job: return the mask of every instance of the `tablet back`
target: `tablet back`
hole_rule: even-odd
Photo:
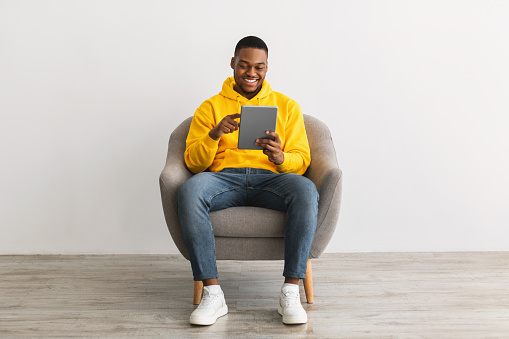
[[[268,130],[272,131],[276,131],[277,114],[278,106],[258,106],[242,105],[241,110],[240,125],[239,132],[238,149],[245,149],[262,150],[263,148],[254,145],[255,140],[258,139],[267,138],[274,139],[274,138],[264,133]]]

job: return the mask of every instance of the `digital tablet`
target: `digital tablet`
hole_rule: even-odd
[[[278,106],[259,106],[243,105],[241,108],[241,112],[238,145],[238,149],[244,149],[261,150],[264,148],[254,145],[256,139],[270,139],[274,140],[275,139],[264,132],[269,131],[276,131],[277,114]]]

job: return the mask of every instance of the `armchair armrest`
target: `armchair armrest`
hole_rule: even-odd
[[[310,253],[310,258],[314,258],[318,257],[322,254],[330,240],[335,230],[339,216],[342,188],[342,172],[338,165],[335,151],[331,135],[327,125],[315,118],[305,115],[306,125],[311,151],[311,164],[304,175],[314,182],[320,196],[319,201],[317,227]]]
[[[184,182],[193,175],[187,168],[184,161],[185,137],[187,135],[192,118],[188,118],[181,123],[174,131],[170,137],[167,156],[166,163],[159,177],[160,187],[163,209],[167,225],[171,235],[177,247],[184,257],[188,258],[187,250],[184,243],[182,233],[179,222],[176,205],[176,199],[179,188]]]

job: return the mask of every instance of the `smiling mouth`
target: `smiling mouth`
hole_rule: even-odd
[[[254,83],[258,81],[258,79],[250,79],[244,78],[244,82],[245,81],[248,83]]]

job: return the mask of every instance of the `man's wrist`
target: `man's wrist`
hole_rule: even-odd
[[[283,164],[284,162],[284,153],[281,153],[281,159],[280,163],[279,160],[277,164],[276,162],[275,165],[279,166]]]
[[[216,141],[217,141],[221,138],[219,137],[218,137],[213,133],[214,129],[212,129],[208,134],[210,138]]]

